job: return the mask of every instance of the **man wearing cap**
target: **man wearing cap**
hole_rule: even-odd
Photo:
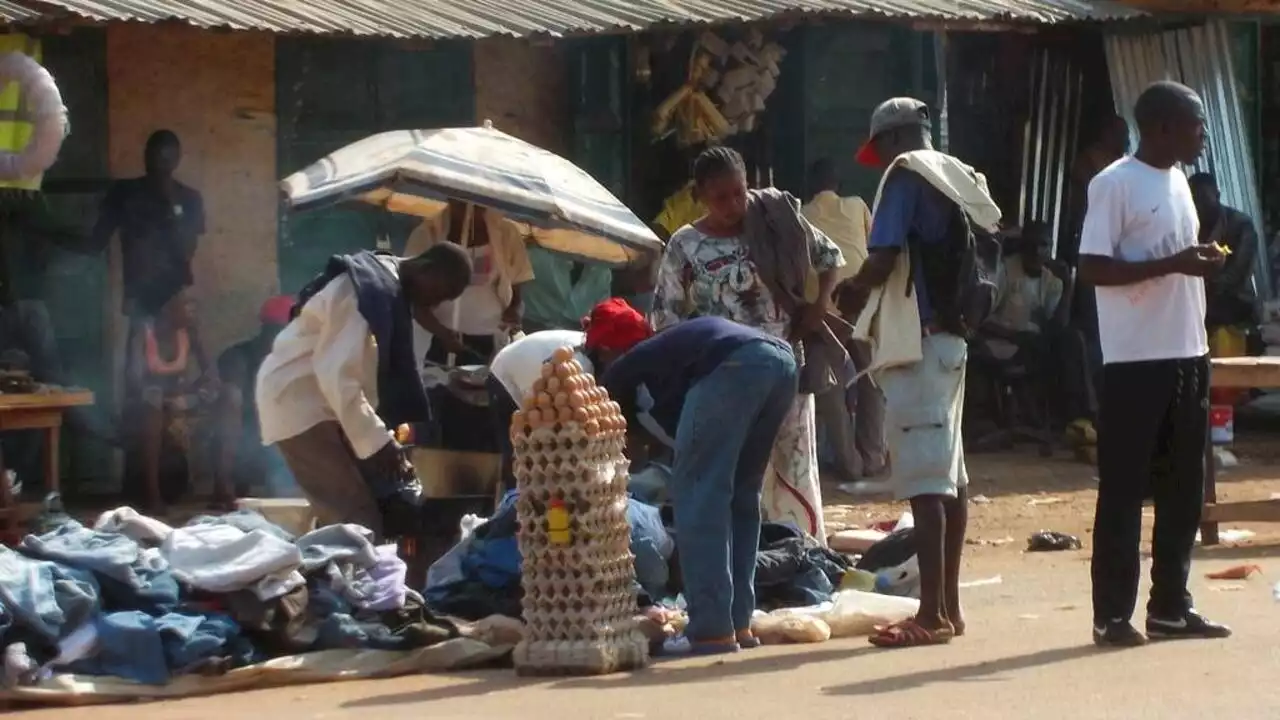
[[[925,103],[912,98],[893,98],[879,105],[872,114],[869,136],[856,155],[858,162],[885,170],[873,210],[868,259],[841,292],[842,313],[860,313],[858,336],[870,338],[874,349],[871,368],[885,394],[891,481],[897,498],[909,500],[915,521],[921,591],[917,617],[883,628],[870,641],[881,647],[908,647],[946,643],[966,630],[958,596],[958,581],[967,520],[967,474],[960,440],[967,345],[961,329],[947,321],[956,315],[947,304],[956,293],[939,289],[955,269],[946,267],[953,242],[961,242],[958,208],[976,225],[993,230],[1001,217],[980,174],[954,158],[932,149],[930,112]]]

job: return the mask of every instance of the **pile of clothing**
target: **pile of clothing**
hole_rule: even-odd
[[[56,672],[114,676],[160,686],[180,674],[220,672],[284,655],[339,648],[417,649],[460,636],[456,625],[432,614],[419,594],[405,586],[406,567],[393,546],[374,546],[371,531],[357,525],[333,525],[296,537],[253,512],[199,517],[176,529],[126,507],[104,514],[91,529],[62,514],[12,548],[0,547],[0,647],[3,651],[2,681],[8,686],[34,684]]]
[[[517,489],[507,493],[492,518],[484,519],[470,516],[462,521],[462,540],[429,568],[424,596],[433,610],[463,619],[476,620],[494,615],[521,618],[521,557],[517,540],[516,507]],[[788,523],[764,523],[757,560],[756,586],[759,605],[764,608],[799,607],[827,602],[853,564],[846,557],[826,549],[813,538]],[[681,584],[670,508],[646,503],[637,496],[655,497],[654,487],[633,482],[644,474],[633,475],[627,512],[636,577],[637,611],[656,606],[679,607]],[[651,477],[644,482],[661,484],[659,480]]]
[[[517,618],[522,616],[521,557],[518,545],[516,504],[519,490],[511,490],[506,494],[491,518],[484,520],[471,516],[462,522],[462,540],[429,568],[424,594],[430,606],[437,611],[468,620],[478,620],[494,614]],[[628,519],[631,530],[631,549],[635,559],[639,608],[647,607],[666,590],[670,575],[670,562],[675,549],[674,541],[665,526],[658,508],[631,498],[628,502]]]

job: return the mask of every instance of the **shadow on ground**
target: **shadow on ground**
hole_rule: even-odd
[[[823,688],[823,693],[829,695],[876,695],[911,690],[937,683],[948,683],[977,680],[990,681],[999,680],[999,675],[1009,672],[1045,666],[1073,660],[1100,653],[1093,645],[1051,649],[999,659],[866,680],[844,685]],[[938,649],[944,653],[949,649]]]
[[[768,652],[747,656],[741,654],[727,660],[706,658],[703,664],[693,664],[700,660],[657,660],[647,669],[633,673],[623,673],[600,677],[560,678],[526,678],[516,676],[512,670],[459,673],[445,676],[456,680],[471,681],[420,691],[371,696],[342,703],[344,708],[372,708],[480,696],[535,687],[548,687],[552,689],[594,689],[635,688],[709,682],[794,669],[805,665],[852,659],[878,650],[870,647],[849,647],[846,643],[844,647],[780,654]]]

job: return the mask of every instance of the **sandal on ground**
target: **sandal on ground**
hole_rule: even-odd
[[[870,644],[883,648],[905,648],[948,644],[955,635],[954,629],[947,627],[931,630],[923,627],[913,618],[877,629],[875,634],[869,638]]]
[[[740,649],[747,650],[759,648],[762,644],[759,638],[750,630],[745,630],[736,632],[736,640]]]
[[[702,641],[694,641],[683,635],[667,639],[662,646],[664,656],[689,656],[712,655],[736,653],[740,650],[738,642],[732,640],[708,642]]]

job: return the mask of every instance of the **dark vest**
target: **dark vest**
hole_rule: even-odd
[[[336,278],[345,274],[354,286],[360,313],[368,324],[377,344],[378,354],[378,415],[391,430],[403,423],[418,424],[419,428],[434,428],[433,412],[419,373],[420,360],[415,353],[413,341],[413,321],[409,303],[397,273],[392,271],[380,257],[395,257],[389,253],[363,251],[352,255],[335,255],[330,258],[323,272],[303,288],[292,313],[295,318],[307,301]]]

